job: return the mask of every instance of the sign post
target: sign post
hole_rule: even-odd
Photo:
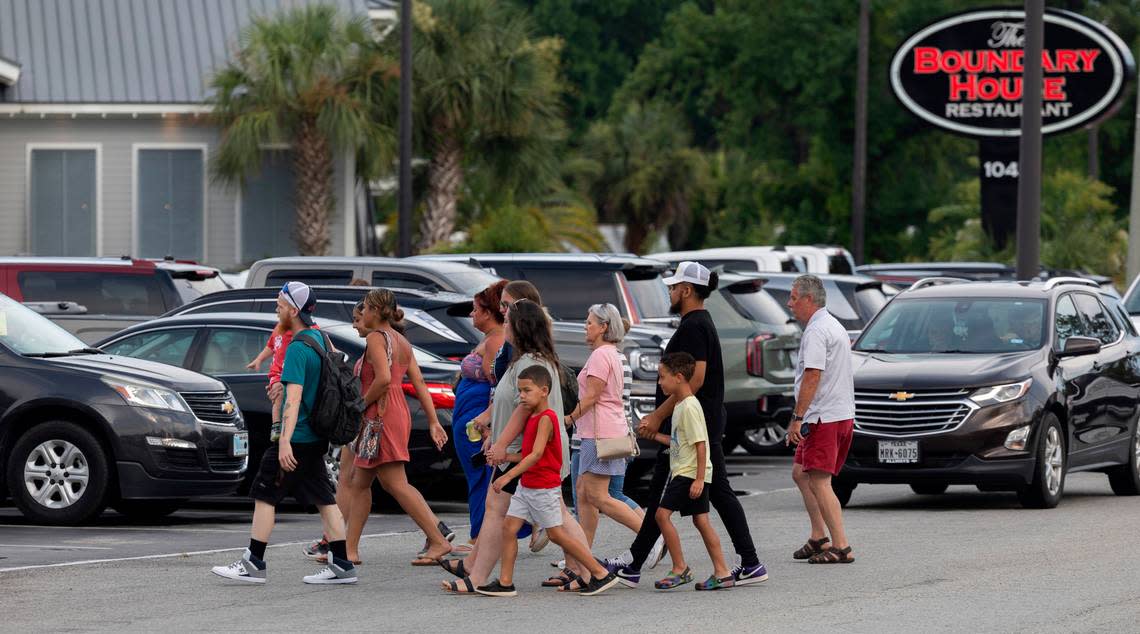
[[[979,140],[983,224],[995,245],[1004,246],[1017,228],[1017,185],[1025,171],[1017,150],[1022,131],[1022,101],[1033,96],[1025,92],[1023,75],[1027,70],[1026,12],[1020,7],[974,10],[948,16],[917,31],[897,49],[890,65],[890,81],[894,94],[911,113],[940,129]],[[1122,104],[1127,82],[1135,75],[1135,64],[1128,46],[1103,25],[1072,12],[1047,9],[1042,14],[1042,46],[1040,56],[1032,56],[1042,70],[1032,88],[1039,93],[1040,134],[1049,135],[1091,126],[1112,115]],[[1039,215],[1039,197],[1032,210]],[[1036,173],[1040,176],[1039,149]],[[1032,264],[1035,275],[1039,263]]]
[[[1020,169],[1017,200],[1017,254],[1016,261],[1017,279],[1026,280],[1038,276],[1040,264],[1041,167],[1042,159],[1043,39],[1044,34],[1043,13],[1043,0],[1025,0],[1023,89],[1020,143]]]

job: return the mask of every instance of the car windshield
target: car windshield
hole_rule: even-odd
[[[0,294],[0,343],[19,354],[35,356],[50,355],[63,355],[75,351],[82,351],[88,346],[73,335],[46,318],[6,296]]]
[[[745,318],[768,324],[783,324],[789,321],[790,317],[783,306],[766,291],[757,288],[730,286],[727,290],[740,311],[744,313]]]
[[[501,278],[479,269],[472,268],[470,271],[460,272],[450,272],[446,274],[446,278],[455,288],[455,292],[464,295],[472,296],[499,281]]]
[[[1140,283],[1137,286],[1133,287],[1131,295],[1125,298],[1125,308],[1129,314],[1140,314]]]
[[[661,276],[645,279],[628,279],[629,289],[640,316],[644,318],[656,318],[669,317],[670,304],[668,290]]]
[[[1014,352],[1039,349],[1047,340],[1045,327],[1046,302],[1042,300],[999,298],[940,298],[936,299],[896,299],[885,307],[856,343],[855,350],[874,352],[920,354],[929,353],[958,353],[977,354]]]
[[[183,277],[179,275],[173,276],[174,284],[183,303],[188,303],[202,296],[215,292],[227,290],[227,286],[221,276],[215,273],[208,276],[201,276]]]

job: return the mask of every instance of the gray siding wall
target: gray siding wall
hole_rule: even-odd
[[[218,134],[215,128],[183,115],[178,117],[126,119],[58,118],[0,118],[0,255],[32,255],[28,241],[28,146],[36,144],[99,144],[101,197],[102,239],[97,245],[98,253],[107,256],[132,255],[133,240],[134,144],[207,144],[207,162],[217,145]],[[226,186],[210,179],[205,198],[206,229],[205,264],[231,269],[241,266],[239,251],[240,221],[240,198],[236,186]],[[336,206],[331,221],[332,245],[329,255],[355,255],[355,225],[351,220],[354,163],[350,155],[338,158],[335,168],[334,191]]]

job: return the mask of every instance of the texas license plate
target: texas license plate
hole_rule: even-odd
[[[235,457],[243,457],[248,455],[248,432],[240,432],[234,434],[232,438],[232,455]]]
[[[879,441],[878,446],[879,462],[886,464],[902,464],[915,463],[919,462],[918,441]]]

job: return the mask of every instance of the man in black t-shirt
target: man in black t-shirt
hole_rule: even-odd
[[[741,562],[733,569],[734,585],[745,585],[767,580],[767,570],[758,558],[743,509],[729,482],[723,448],[726,413],[724,407],[724,372],[719,337],[711,316],[704,307],[705,301],[718,286],[717,276],[699,263],[685,261],[678,266],[673,276],[664,281],[669,287],[671,313],[682,315],[681,322],[666,348],[666,353],[686,351],[696,359],[696,369],[690,382],[703,409],[709,436],[709,459],[713,472],[709,491],[710,501],[724,523]],[[654,516],[669,476],[669,451],[660,451],[657,457],[650,489],[650,502],[641,527],[630,550],[633,561],[609,560],[608,565],[627,587],[636,587],[640,580],[640,570],[660,532]],[[673,397],[667,397],[658,385],[656,397],[657,410],[642,418],[638,432],[645,438],[658,432],[670,432],[670,420],[675,402]]]

